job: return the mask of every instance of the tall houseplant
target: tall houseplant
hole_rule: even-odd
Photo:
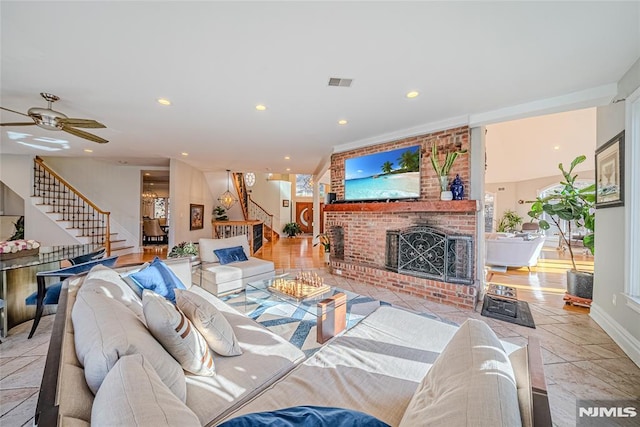
[[[446,151],[444,158],[444,162],[440,163],[438,147],[435,141],[432,145],[432,149],[430,159],[433,167],[440,180],[441,194],[441,200],[452,200],[452,195],[448,188],[448,176],[453,165],[458,156],[466,153],[467,150]]]
[[[582,155],[575,158],[571,163],[569,170],[565,170],[561,162],[558,166],[564,178],[560,183],[563,188],[546,197],[538,197],[532,206],[528,215],[538,221],[541,229],[548,230],[551,226],[548,221],[540,218],[545,212],[558,229],[560,238],[569,252],[573,270],[567,271],[568,293],[582,298],[591,299],[592,295],[593,277],[592,273],[578,271],[572,245],[572,224],[589,231],[582,239],[584,246],[594,253],[595,210],[596,188],[595,184],[582,188],[576,186],[577,175],[572,175],[575,167],[586,160],[586,156]],[[567,221],[568,226],[564,230],[560,223],[561,219]]]
[[[511,232],[516,231],[516,228],[523,222],[523,218],[514,211],[509,209],[504,211],[502,216],[498,222],[496,229],[497,232]]]

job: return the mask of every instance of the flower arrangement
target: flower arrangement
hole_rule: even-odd
[[[168,255],[168,257],[172,258],[192,256],[198,256],[198,247],[194,243],[190,242],[181,242],[172,248]]]
[[[0,259],[4,260],[5,259],[18,258],[18,257],[35,255],[39,252],[40,242],[33,240],[18,240],[6,241],[0,242]]]

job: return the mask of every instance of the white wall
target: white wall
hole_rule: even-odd
[[[623,349],[636,363],[640,366],[640,314],[625,305],[624,291],[625,269],[625,207],[614,207],[596,210],[596,228],[593,302],[591,316]],[[601,146],[625,128],[625,102],[614,103],[597,109],[597,145]],[[640,87],[640,59],[619,84],[618,99],[622,99]],[[626,194],[640,191],[640,189],[626,187]],[[629,168],[625,168],[625,183],[629,182]],[[617,299],[614,305],[614,295]]]
[[[33,156],[3,154],[0,158],[0,180],[14,192],[24,200],[23,204],[25,221],[25,238],[37,240],[44,246],[76,244],[79,243],[70,236],[33,205],[33,202],[30,197],[32,192]]]
[[[201,238],[212,238],[212,212],[217,203],[212,194],[210,174],[207,175],[179,160],[171,159],[170,164],[170,187],[171,201],[170,205],[171,225],[169,232],[169,247],[184,241],[196,242]],[[190,204],[200,204],[204,205],[203,229],[197,230],[190,230]],[[219,188],[220,180],[213,179],[215,189]],[[225,181],[224,187],[216,196],[227,190]],[[238,203],[231,210],[238,209]],[[229,189],[234,192],[232,183]],[[226,171],[223,177],[226,181]],[[243,218],[241,213],[238,219]]]
[[[274,230],[282,235],[282,229],[285,224],[291,220],[291,210],[293,207],[293,203],[291,203],[291,185],[290,181],[272,180],[267,179],[268,174],[256,173],[256,183],[251,189],[251,198],[268,212],[274,215]],[[290,200],[290,207],[286,208],[282,206],[282,200]]]
[[[1,181],[0,182],[0,215],[16,215],[20,216],[24,214],[24,199],[12,190]]]

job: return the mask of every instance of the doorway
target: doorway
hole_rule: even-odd
[[[313,234],[313,202],[296,202],[296,210],[295,220],[300,226],[302,234]],[[323,202],[320,205],[320,231],[322,234],[323,230],[324,219],[323,216]]]

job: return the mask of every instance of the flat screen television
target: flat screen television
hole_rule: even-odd
[[[411,146],[353,158],[345,159],[345,201],[362,201],[414,199],[420,198],[420,146]]]

